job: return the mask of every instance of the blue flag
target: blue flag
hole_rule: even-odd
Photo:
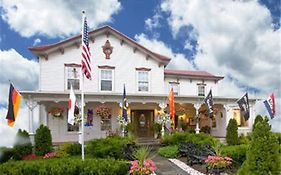
[[[125,84],[124,85],[123,98],[123,100],[122,104],[123,102],[122,106],[123,110],[122,108],[122,116],[123,120],[127,122],[127,110],[128,106],[126,97],[126,93]]]
[[[237,101],[238,104],[242,114],[244,117],[246,122],[248,120],[250,116],[249,105],[248,95],[247,92],[244,96]]]

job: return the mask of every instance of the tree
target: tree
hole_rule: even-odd
[[[230,119],[227,127],[226,140],[228,145],[237,145],[239,144],[238,135],[238,128],[237,123],[235,119]]]
[[[247,158],[240,169],[239,168],[238,174],[253,174],[258,175],[275,174],[279,174],[280,170],[280,164],[279,147],[277,139],[271,131],[271,127],[268,123],[268,119],[266,118],[257,123],[254,130],[252,134],[252,140],[250,144],[249,149],[247,153]]]
[[[263,117],[261,115],[257,115],[254,121],[253,128],[254,131],[256,125],[258,124],[256,123],[263,121]]]
[[[16,140],[13,147],[14,157],[14,159],[19,160],[21,160],[23,157],[32,153],[32,145],[29,136],[28,132],[24,130],[19,129],[16,136]]]
[[[52,139],[50,131],[48,127],[43,125],[39,125],[41,126],[36,130],[35,139],[35,154],[41,156],[42,156],[51,151],[52,149]]]

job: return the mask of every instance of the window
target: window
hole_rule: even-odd
[[[174,95],[179,95],[179,83],[177,82],[170,82],[170,89],[173,88]]]
[[[73,66],[67,66],[65,67],[66,71],[66,89],[68,90],[71,88],[71,84],[74,90],[79,90],[80,88],[80,68],[79,66],[75,66],[71,65]]]
[[[205,96],[205,84],[198,84],[198,96]]]
[[[101,130],[103,131],[107,130],[111,130],[111,118],[110,117],[108,118],[101,118]]]
[[[113,89],[113,70],[101,70],[101,75],[100,90],[103,91],[112,91]]]
[[[245,121],[245,119],[243,115],[241,115],[241,113],[240,109],[233,109],[232,112],[232,118],[236,120],[238,127],[247,127],[248,125],[248,121]]]
[[[148,71],[138,71],[138,91],[141,92],[148,92],[149,90],[149,82]]]

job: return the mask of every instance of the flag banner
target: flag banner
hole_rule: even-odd
[[[173,88],[171,88],[168,99],[169,101],[168,100],[169,104],[170,114],[170,119],[173,120],[175,116],[175,108],[174,99],[174,95]]]
[[[90,51],[89,42],[88,28],[86,16],[84,14],[83,18],[82,35],[82,71],[84,75],[85,75],[87,79],[91,80],[91,61],[90,57],[91,55]]]
[[[213,103],[212,90],[210,90],[208,94],[204,100],[204,101],[206,105],[208,110],[209,116],[211,119],[213,116]]]
[[[70,94],[68,104],[68,123],[72,125],[74,125],[74,118],[75,120],[74,114],[76,101],[76,97],[74,93],[72,85],[71,84]]]
[[[246,122],[249,118],[250,116],[249,105],[248,96],[247,92],[244,96],[237,101],[238,104],[242,114],[244,117]]]
[[[8,121],[8,126],[13,127],[18,113],[21,101],[21,97],[22,98],[20,94],[14,87],[11,83],[10,85],[9,96],[9,103],[8,110],[6,118]]]
[[[126,89],[124,84],[123,98],[123,100],[122,104],[123,102],[122,107],[122,117],[125,122],[127,122],[128,118],[127,120],[127,111],[128,105],[126,95]]]
[[[271,94],[268,98],[268,99],[264,101],[265,106],[272,120],[275,116],[275,99],[274,94]]]

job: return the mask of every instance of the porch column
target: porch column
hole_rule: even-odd
[[[199,134],[200,129],[199,126],[199,110],[201,106],[201,105],[197,103],[198,104],[194,104],[194,107],[196,111],[196,130],[195,128],[196,134]]]
[[[30,135],[34,134],[33,121],[34,108],[37,106],[37,102],[34,100],[29,96],[29,98],[25,100],[27,106],[29,110],[28,112],[29,116],[29,134],[32,134]]]
[[[231,117],[231,107],[228,105],[224,105],[224,106],[226,113],[226,119],[225,128],[227,126],[229,121]]]

